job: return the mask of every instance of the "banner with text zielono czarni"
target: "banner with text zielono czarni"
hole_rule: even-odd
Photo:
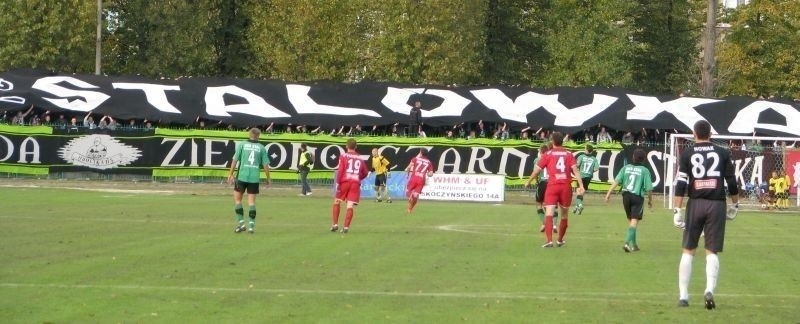
[[[422,102],[422,123],[436,127],[479,121],[496,123],[505,122],[516,129],[528,126],[571,133],[601,124],[614,129],[637,131],[643,128],[672,129],[688,133],[697,120],[708,120],[717,134],[750,134],[754,132],[776,136],[800,136],[800,106],[789,100],[763,100],[741,97],[711,98],[648,95],[625,89],[592,87],[543,89],[502,86],[424,86],[365,81],[353,84],[326,82],[289,83],[284,81],[210,78],[151,79],[135,76],[108,76],[57,74],[34,70],[15,70],[0,73],[0,111],[16,111],[32,105],[53,112],[84,116],[87,112],[111,116],[118,119],[144,119],[166,123],[193,123],[198,117],[243,127],[270,124],[268,123],[320,126],[326,129],[359,125],[363,127],[408,123],[412,104],[416,101]]]
[[[246,132],[157,129],[150,131],[89,131],[72,132],[44,127],[0,125],[0,173],[42,175],[57,172],[85,172],[150,175],[157,177],[226,177],[237,141],[246,140]],[[359,151],[366,160],[374,147],[390,161],[390,171],[403,171],[421,147],[427,149],[438,174],[495,174],[505,176],[505,185],[522,185],[533,169],[533,163],[541,143],[519,140],[500,141],[491,139],[451,140],[440,138],[356,137]],[[314,157],[313,169],[309,176],[313,179],[331,179],[346,138],[323,135],[313,136],[305,134],[262,134],[261,142],[267,147],[273,179],[296,180],[300,145],[305,143]],[[591,189],[600,190],[606,189],[618,171],[629,161],[635,147],[610,143],[597,146],[595,150],[600,166],[593,178]],[[772,156],[754,157],[734,153],[733,158],[738,161],[736,172],[742,183],[753,182],[750,178],[767,179],[776,162]],[[664,146],[642,146],[647,153],[645,165],[654,173],[654,185],[656,193],[672,183],[672,177],[665,173],[665,164],[676,159],[664,153]],[[582,145],[568,143],[566,147],[577,155],[584,154]]]

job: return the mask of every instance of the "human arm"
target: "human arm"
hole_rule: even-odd
[[[611,186],[607,192],[607,193],[605,196],[605,202],[609,202],[610,198],[610,196],[614,190],[615,190],[619,183],[618,183],[616,179],[612,182]]]
[[[573,163],[571,167],[572,172],[574,176],[578,179],[580,179],[580,173],[577,164]],[[578,190],[577,188],[576,192],[578,195],[582,195],[585,193],[585,189],[583,185],[583,182],[579,180],[578,182],[577,180],[578,186]]]

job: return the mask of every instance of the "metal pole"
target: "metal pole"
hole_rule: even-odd
[[[96,39],[96,46],[95,69],[95,74],[100,76],[101,72],[101,61],[102,49],[101,51],[102,43],[102,0],[97,0],[97,6]]]

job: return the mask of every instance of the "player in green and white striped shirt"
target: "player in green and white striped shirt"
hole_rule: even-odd
[[[588,192],[589,185],[594,174],[599,168],[599,162],[596,156],[596,152],[591,144],[586,144],[585,150],[585,154],[579,155],[577,158],[577,164],[581,179],[577,180],[582,182],[584,187]],[[572,213],[581,214],[584,208],[583,203],[583,195],[577,195],[576,203]]]
[[[228,184],[234,184],[234,199],[237,224],[234,230],[235,233],[240,233],[246,230],[253,235],[254,231],[256,212],[256,205],[255,207],[256,196],[259,192],[260,173],[262,168],[266,175],[266,184],[271,184],[270,175],[269,160],[266,149],[258,140],[261,133],[259,129],[254,127],[248,130],[249,140],[237,142],[228,175]],[[244,219],[244,211],[242,205],[242,199],[245,191],[247,192],[249,209],[249,225],[246,229]]]
[[[625,244],[622,248],[626,252],[639,251],[636,235],[638,224],[642,219],[644,210],[644,195],[647,194],[648,202],[648,207],[652,209],[652,191],[653,187],[651,173],[643,164],[646,154],[643,149],[636,149],[633,154],[633,163],[625,166],[620,170],[605,197],[605,201],[608,202],[611,194],[618,185],[622,185],[623,204],[629,224],[625,239]]]

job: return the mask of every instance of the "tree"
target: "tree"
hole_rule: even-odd
[[[0,71],[16,68],[40,68],[54,71],[72,73],[89,73],[94,71],[94,56],[96,10],[94,1],[70,0],[59,1],[41,0],[9,0],[0,2],[0,34],[3,44],[0,48]]]
[[[209,1],[197,1],[190,3],[178,0],[149,1],[145,0],[114,0],[107,5],[107,13],[114,20],[109,22],[109,34],[104,42],[104,60],[107,64],[104,70],[114,74],[141,74],[152,77],[205,76],[217,75],[217,55],[215,44],[215,31],[213,23],[217,21],[213,8]]]
[[[748,5],[741,7],[733,12],[730,21],[731,28],[721,43],[718,58],[720,69],[726,73],[720,83],[720,95],[743,95],[769,97],[774,96],[781,97],[800,98],[800,25],[800,1],[760,1],[754,0]]]
[[[628,1],[604,0],[585,1],[573,0],[550,1],[550,9],[546,16],[545,47],[547,54],[544,63],[543,75],[535,82],[544,87],[569,86],[618,86],[627,87],[632,85],[632,70],[633,44],[630,40],[633,34],[634,25],[631,16],[636,4]]]
[[[540,0],[489,0],[486,17],[486,51],[482,80],[488,84],[516,84],[531,85],[541,74],[545,56],[544,47],[544,17],[547,10],[548,1]]]
[[[634,13],[634,23],[636,27],[633,33],[634,50],[633,65],[633,83],[637,90],[644,92],[655,93],[675,94],[687,91],[695,81],[693,77],[699,73],[694,61],[697,56],[697,40],[699,36],[699,25],[693,15],[694,7],[690,0],[639,0],[639,4]]]

